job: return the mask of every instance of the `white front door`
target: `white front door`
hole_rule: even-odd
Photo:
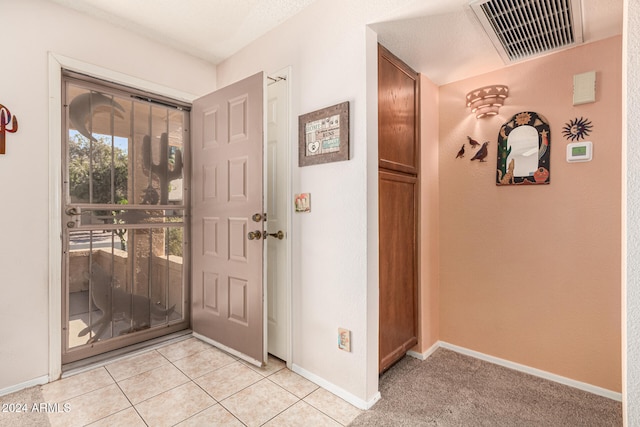
[[[264,332],[263,241],[263,146],[263,109],[264,81],[263,72],[198,99],[193,104],[192,117],[192,229],[192,328],[195,333],[257,365],[265,364],[266,352]]]
[[[289,168],[288,167],[288,119],[287,81],[283,77],[278,77],[268,85],[267,116],[268,134],[267,141],[267,195],[266,199],[267,215],[266,231],[268,230],[267,248],[268,258],[267,269],[268,353],[288,362],[288,288],[287,284],[288,276],[287,270],[288,206],[287,193]]]

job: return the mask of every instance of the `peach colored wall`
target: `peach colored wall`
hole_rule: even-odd
[[[438,146],[438,95],[439,91],[437,86],[422,74],[420,78],[421,118],[421,159],[420,210],[421,214],[420,247],[420,314],[419,341],[415,351],[423,353],[439,340],[439,299],[438,295],[439,269],[439,209]]]
[[[501,70],[443,86],[440,90],[440,337],[443,341],[617,392],[621,391],[621,74],[621,36],[608,39],[507,67]],[[546,117],[551,127],[551,184],[542,186],[512,187],[495,185],[497,132],[503,123],[520,111],[534,111]],[[464,105],[466,92],[490,84],[507,84],[511,93],[498,117],[476,120]],[[594,160],[588,163],[568,164],[565,159],[567,141],[562,134],[564,124],[577,117],[585,117],[593,122],[593,130],[588,138],[594,145]],[[597,72],[597,102],[580,106],[572,106],[572,75],[593,70]],[[472,153],[468,144],[465,159],[454,158],[468,135],[480,141],[489,141],[489,155],[485,164],[470,160]]]

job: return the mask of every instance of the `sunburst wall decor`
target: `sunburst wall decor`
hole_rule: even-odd
[[[586,118],[581,117],[580,119],[576,118],[568,122],[563,128],[563,134],[567,140],[575,141],[579,141],[589,135],[593,127],[591,122]]]

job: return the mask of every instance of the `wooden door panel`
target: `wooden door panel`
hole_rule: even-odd
[[[246,264],[248,262],[247,245],[248,223],[248,218],[228,218],[229,225],[228,227],[229,233],[228,237],[229,247],[228,251],[229,255],[229,260]]]
[[[231,277],[230,275],[229,280],[229,287],[228,291],[229,299],[229,319],[234,322],[246,327],[249,324],[248,319],[248,310],[247,291],[248,281],[241,278]]]
[[[417,262],[417,205],[418,201],[417,178],[410,176],[393,173],[379,172],[379,189],[380,193],[379,204],[380,234],[380,325],[379,334],[380,368],[381,372],[403,356],[412,347],[417,344]]]
[[[218,248],[218,229],[219,217],[206,217],[202,219],[201,237],[202,235],[202,256],[219,257]]]
[[[228,191],[229,201],[236,201],[243,202],[248,200],[248,178],[247,174],[249,168],[256,165],[248,165],[249,160],[247,156],[237,157],[238,158],[229,159],[228,165],[229,177],[228,181],[229,185]]]
[[[218,298],[219,292],[218,288],[219,280],[218,282],[219,275],[214,273],[207,272],[203,272],[203,284],[202,289],[203,293],[202,298],[203,304],[203,310],[207,311],[209,315],[214,315],[219,316],[220,312],[218,302]]]
[[[418,74],[383,47],[379,45],[378,75],[379,167],[406,173],[418,174],[419,143],[418,108]]]
[[[248,137],[248,118],[247,114],[248,106],[248,96],[245,94],[228,100],[229,112],[229,124],[230,142],[234,142],[246,141]]]
[[[207,107],[207,110],[202,112],[202,140],[200,141],[203,149],[219,146],[218,137],[219,107],[219,104],[214,104]]]
[[[194,101],[192,116],[194,191],[195,196],[192,210],[193,274],[192,328],[195,332],[257,364],[262,364],[265,358],[263,308],[263,239],[247,239],[250,231],[263,231],[263,224],[252,221],[252,214],[263,212],[263,75],[260,73]]]

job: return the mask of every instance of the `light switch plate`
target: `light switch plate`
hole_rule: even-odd
[[[295,212],[300,213],[307,213],[311,212],[310,193],[302,193],[298,194],[295,194],[294,199]]]
[[[338,330],[338,348],[345,351],[350,352],[351,350],[351,331],[346,329],[340,328]]]

